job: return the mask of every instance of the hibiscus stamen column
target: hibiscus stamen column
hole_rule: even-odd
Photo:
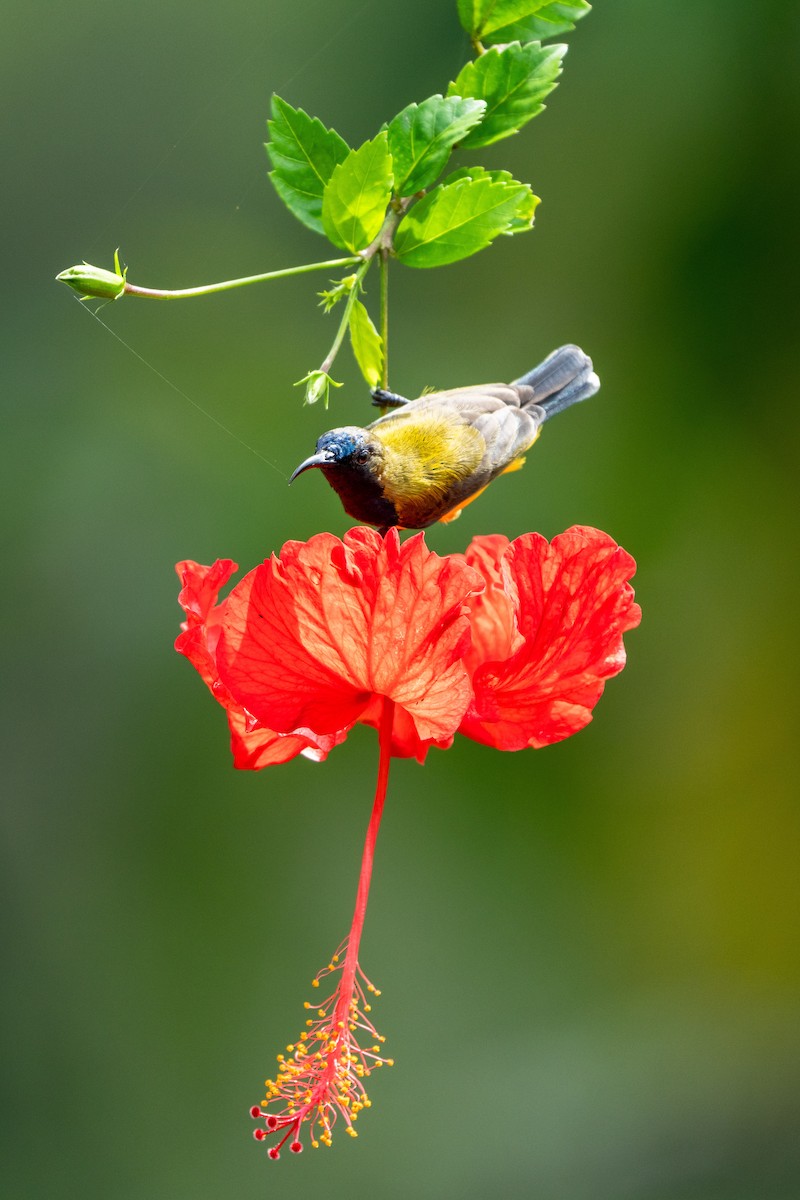
[[[316,1019],[309,1018],[297,1044],[287,1046],[287,1055],[278,1055],[279,1068],[275,1079],[266,1080],[267,1098],[249,1111],[255,1119],[264,1118],[266,1128],[255,1130],[256,1140],[264,1140],[271,1134],[283,1134],[267,1153],[276,1161],[285,1142],[295,1154],[303,1150],[300,1134],[302,1123],[309,1122],[312,1146],[331,1145],[333,1127],[340,1116],[344,1121],[348,1135],[357,1136],[354,1125],[360,1111],[370,1105],[364,1082],[375,1067],[393,1064],[380,1053],[384,1038],[377,1032],[368,1015],[371,1008],[366,996],[380,994],[359,968],[358,955],[365,918],[377,838],[387,790],[391,754],[394,702],[384,697],[379,730],[379,765],[375,797],[365,840],[353,919],[348,937],[326,967],[311,982],[318,988],[324,978],[338,973],[338,986],[320,1003],[305,1002],[306,1009],[316,1008]],[[372,1044],[362,1047],[355,1038],[359,1029]],[[282,1103],[278,1112],[266,1111]]]

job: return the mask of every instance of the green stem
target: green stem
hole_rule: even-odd
[[[360,265],[357,271],[347,298],[343,314],[335,339],[327,356],[319,368],[320,372],[328,373],[337,355],[349,325],[350,315],[355,301],[358,296],[360,285],[372,261],[371,257],[359,259]]]
[[[388,290],[388,280],[389,252],[387,247],[382,247],[380,251],[380,330],[383,350],[382,373],[382,386],[384,390],[388,390],[388,304],[389,299]]]
[[[168,300],[187,298],[206,295],[256,283],[298,275],[316,271],[352,265],[362,261],[361,256],[352,256],[344,258],[313,263],[192,288],[176,290],[151,289],[137,286],[126,280],[123,294]]]

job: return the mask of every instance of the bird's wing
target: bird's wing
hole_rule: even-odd
[[[428,524],[416,510],[424,505],[433,520],[466,501],[514,463],[535,442],[544,414],[536,408],[521,409],[518,389],[504,384],[492,384],[432,393],[376,420],[370,427],[390,451],[385,460],[384,486],[398,510],[413,511],[416,525]]]
[[[458,412],[467,423],[482,413],[507,408],[518,408],[520,404],[520,392],[516,387],[504,384],[486,384],[429,393],[409,402],[405,405],[376,419],[369,428],[378,428],[385,424],[424,414],[455,416]]]
[[[479,471],[487,476],[487,482],[498,474],[506,470],[532,446],[536,439],[545,416],[538,408],[502,407],[481,413],[472,422],[473,426],[483,437],[486,444],[486,449]]]
[[[406,420],[427,415],[445,418],[469,425],[480,433],[484,440],[486,448],[476,472],[478,486],[484,486],[529,449],[535,441],[545,414],[537,407],[529,403],[533,395],[532,388],[501,384],[488,384],[449,390],[430,394],[375,422],[378,427],[384,422]]]

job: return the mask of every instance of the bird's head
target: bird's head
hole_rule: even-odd
[[[348,426],[331,430],[325,433],[318,439],[315,454],[304,460],[295,470],[290,478],[290,483],[303,472],[311,468],[337,468],[367,475],[371,474],[381,453],[380,443],[365,429],[353,426]]]

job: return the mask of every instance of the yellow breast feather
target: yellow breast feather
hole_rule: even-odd
[[[424,500],[428,505],[449,493],[455,484],[469,477],[481,461],[486,449],[484,437],[471,425],[432,414],[420,414],[416,418],[388,422],[375,431],[386,448],[382,466],[381,481],[384,493],[400,511],[409,508]]]

